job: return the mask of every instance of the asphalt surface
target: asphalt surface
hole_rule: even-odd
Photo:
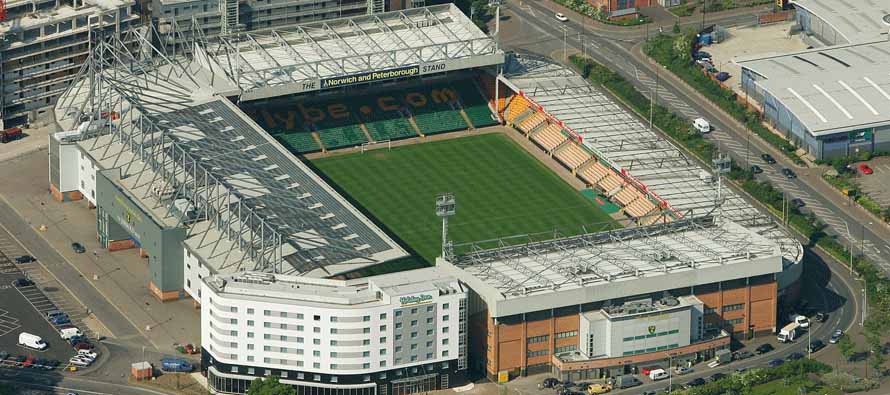
[[[571,20],[562,24],[554,19],[552,9],[543,1],[527,1],[520,4],[508,1],[502,9],[508,17],[507,23],[520,23],[519,36],[501,37],[504,48],[536,53],[545,57],[560,52],[564,44],[590,56],[599,62],[620,73],[646,95],[657,90],[656,101],[691,119],[704,116],[716,130],[707,136],[742,166],[757,164],[765,171],[756,177],[767,179],[780,190],[786,192],[788,199],[801,198],[806,204],[804,211],[813,212],[826,226],[825,232],[854,247],[857,252],[861,252],[890,273],[890,240],[884,240],[870,228],[875,225],[849,214],[851,207],[840,205],[824,196],[835,191],[825,191],[825,184],[800,178],[788,179],[780,174],[782,166],[798,172],[793,163],[771,146],[747,131],[732,119],[725,115],[714,105],[672,78],[665,78],[669,72],[659,66],[650,64],[639,51],[638,43],[649,34],[656,34],[657,27],[647,33],[640,27],[628,30],[604,29],[578,23],[580,16],[568,14]],[[734,15],[723,18],[709,18],[707,23],[718,23],[724,26],[733,26],[753,23],[752,15]],[[779,162],[775,165],[768,165],[759,158],[762,153],[769,153]],[[694,21],[689,21],[682,26],[700,26]]]

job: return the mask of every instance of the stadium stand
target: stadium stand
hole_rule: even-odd
[[[285,146],[289,151],[300,153],[308,153],[322,150],[310,132],[300,131],[297,132],[290,132],[275,134],[272,136],[275,138]]]
[[[517,117],[528,109],[530,104],[528,101],[521,96],[515,94],[509,101],[508,106],[505,111],[505,118],[508,123],[512,123]]]
[[[517,127],[526,134],[527,134],[536,129],[540,125],[545,122],[546,118],[544,114],[539,112],[535,112],[529,116],[525,117],[518,123]]]
[[[387,111],[383,110],[379,111],[374,111],[372,107],[365,105],[358,108],[358,113],[370,134],[375,141],[394,140],[418,136],[409,122],[400,111]]]
[[[406,106],[413,115],[415,121],[421,132],[428,135],[469,128],[460,114],[457,93],[447,85],[441,84],[419,89],[415,89],[401,96]]]
[[[615,200],[623,206],[627,206],[636,200],[642,198],[642,194],[634,188],[629,186],[624,186],[614,197]]]
[[[623,180],[618,174],[611,170],[605,177],[595,185],[607,194],[606,195],[610,197],[614,195],[623,184]]]
[[[578,176],[587,183],[591,185],[595,185],[609,174],[610,170],[603,165],[597,161],[592,163],[591,165],[585,167],[578,172]]]
[[[629,215],[635,218],[642,218],[649,214],[657,208],[657,206],[647,199],[636,199],[625,207],[625,212]]]
[[[651,225],[657,223],[667,223],[673,221],[671,216],[660,214],[662,215],[650,215],[642,219],[639,223],[642,225]]]
[[[452,85],[460,97],[462,106],[473,127],[479,128],[498,124],[499,122],[492,118],[492,113],[486,100],[482,97],[473,80],[456,81]]]
[[[531,135],[531,139],[543,147],[548,153],[552,151],[569,138],[566,135],[562,133],[561,128],[555,124],[551,124],[546,127],[539,130]]]
[[[574,171],[592,157],[590,154],[578,145],[573,142],[558,150],[556,152],[554,156],[561,162]]]

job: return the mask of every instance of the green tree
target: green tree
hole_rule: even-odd
[[[855,352],[856,345],[848,335],[844,334],[837,343],[840,350],[843,356],[848,359],[852,357]]]
[[[272,376],[266,379],[258,378],[252,381],[248,389],[248,393],[251,395],[296,395],[296,389],[290,385],[279,383],[279,377],[275,376]]]
[[[673,26],[673,30],[672,30],[674,34],[678,34],[681,33],[681,28],[679,22],[680,21],[676,21]]]

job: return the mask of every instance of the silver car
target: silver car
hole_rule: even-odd
[[[840,339],[844,334],[842,330],[838,329],[834,331],[834,332],[830,338],[829,343],[834,344],[838,343]]]

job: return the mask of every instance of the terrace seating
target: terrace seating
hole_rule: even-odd
[[[569,144],[566,144],[565,147],[559,150],[555,153],[555,157],[569,168],[575,170],[585,162],[591,158],[591,155],[577,144],[573,143]]]
[[[635,188],[629,185],[627,185],[613,197],[614,199],[623,206],[627,206],[638,199],[643,197],[641,193]]]
[[[439,90],[441,93],[447,90],[454,92],[450,87],[444,86],[437,86],[425,87],[422,89],[415,89],[410,92],[425,96],[425,100],[421,102],[409,100],[409,94],[405,94],[401,95],[404,102],[404,106],[412,112],[416,123],[421,132],[427,135],[447,132],[457,130],[467,129],[468,126],[459,112],[456,101],[457,97],[452,97],[447,101],[443,101],[437,102],[436,98],[448,97],[444,94],[438,95],[433,95],[433,90]]]
[[[492,118],[492,113],[487,102],[484,97],[480,94],[472,80],[467,80],[463,81],[458,81],[452,84],[460,97],[464,111],[472,123],[474,127],[483,127],[498,124],[498,121]]]
[[[610,170],[600,163],[599,162],[595,162],[590,165],[582,169],[578,174],[580,178],[589,184],[594,185],[604,178],[609,174],[610,174]]]
[[[658,208],[656,205],[647,199],[638,199],[625,207],[625,212],[631,216],[635,218],[642,218],[653,211]]]
[[[398,111],[381,111],[377,112],[371,111],[366,112],[360,112],[360,116],[363,120],[366,127],[371,136],[375,141],[394,140],[418,136],[406,118]],[[363,106],[360,111],[370,110],[369,106]]]
[[[529,108],[530,104],[524,97],[518,95],[514,95],[510,101],[505,112],[506,113],[505,118],[508,122],[512,122],[521,114],[527,109]]]
[[[543,147],[548,152],[550,152],[569,138],[561,132],[561,127],[555,124],[551,124],[530,135],[531,139]]]
[[[547,117],[542,112],[536,112],[531,115],[525,118],[518,123],[518,128],[527,134],[543,123]]]
[[[289,132],[277,134],[273,136],[287,148],[293,152],[302,153],[306,153],[320,151],[321,148],[313,137],[310,132],[300,131],[295,132]]]
[[[596,184],[599,188],[605,192],[607,196],[611,196],[615,194],[620,187],[621,187],[623,183],[623,179],[613,171],[610,171],[605,177]]]
[[[369,141],[368,140],[357,122],[355,123],[318,130],[319,138],[326,149],[332,149],[360,145]]]

